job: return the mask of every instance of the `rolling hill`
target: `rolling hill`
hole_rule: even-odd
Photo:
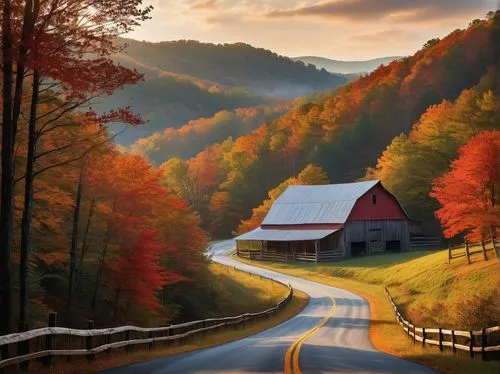
[[[272,52],[241,43],[231,44],[209,44],[192,41],[177,41],[156,43],[142,42],[130,39],[118,39],[118,44],[127,46],[126,50],[113,56],[115,61],[130,68],[135,68],[144,75],[145,81],[136,85],[125,87],[97,104],[94,109],[102,111],[119,106],[130,106],[147,120],[148,124],[136,129],[129,129],[117,138],[120,143],[128,145],[138,138],[147,136],[170,127],[176,128],[194,119],[210,117],[223,110],[234,110],[238,108],[247,108],[265,104],[273,105],[288,99],[311,94],[331,89],[346,83],[350,78],[339,74],[332,74],[276,54]]]
[[[401,56],[394,56],[384,57],[362,61],[346,61],[334,60],[322,57],[312,56],[302,56],[293,58],[291,59],[295,61],[301,61],[307,64],[311,64],[315,66],[319,69],[324,69],[332,73],[351,74],[369,73],[373,71],[381,65],[386,65],[395,60],[402,58]]]

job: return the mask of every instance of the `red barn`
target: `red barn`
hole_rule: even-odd
[[[301,186],[291,186],[275,201],[260,227],[236,238],[238,255],[258,259],[273,259],[283,261],[303,260],[316,262],[361,255],[368,255],[375,252],[398,251],[409,248],[410,219],[394,195],[387,191],[378,180],[361,182],[329,185]]]

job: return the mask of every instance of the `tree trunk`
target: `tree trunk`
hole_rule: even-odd
[[[499,254],[498,250],[496,246],[495,239],[496,239],[494,233],[495,231],[493,227],[491,225],[490,228],[490,236],[495,254],[498,260],[499,256]]]
[[[32,229],[33,194],[34,172],[34,164],[36,149],[36,124],[37,108],[39,92],[40,77],[38,71],[34,72],[30,114],[28,132],[28,143],[25,180],[24,203],[21,230],[20,267],[20,273],[19,277],[20,287],[19,320],[19,326],[23,326],[27,321],[26,314],[28,299],[28,283],[29,261],[29,254],[31,249]]]
[[[119,287],[116,291],[115,301],[114,306],[114,319],[116,322],[118,314],[118,309],[120,293],[120,289]]]
[[[96,276],[94,291],[92,299],[92,309],[95,309],[97,304],[97,300],[99,287],[102,281],[102,274],[104,269],[105,261],[106,254],[109,241],[109,228],[108,228],[104,242],[103,249],[102,249]]]
[[[67,300],[67,307],[71,309],[72,303],[73,292],[76,273],[77,259],[77,252],[79,229],[79,225],[80,209],[82,196],[83,186],[83,182],[85,170],[85,160],[84,160],[81,168],[77,190],[75,206],[73,214],[72,235],[70,253],[70,265],[69,278]]]
[[[75,286],[79,284],[84,261],[86,255],[88,251],[90,245],[88,242],[88,238],[91,224],[94,212],[96,202],[96,198],[92,198],[91,201],[88,215],[85,230],[83,237],[83,240],[80,254],[80,258],[77,267],[75,279]]]
[[[484,237],[482,234],[481,239],[481,245],[482,249],[483,257],[485,261],[488,261],[488,256],[486,250],[484,239]]]
[[[110,225],[111,221],[109,219],[106,234],[104,240],[104,244],[101,253],[98,267],[97,271],[96,276],[95,286],[91,306],[95,310],[97,303],[97,299],[98,295],[99,287],[102,281],[102,276],[104,269],[106,257],[107,249],[110,239],[111,232]],[[116,211],[116,207],[117,203],[116,198],[113,203],[112,214]]]
[[[12,302],[10,268],[12,246],[13,226],[13,218],[14,208],[13,204],[14,182],[13,170],[14,148],[14,132],[12,117],[12,89],[13,67],[12,39],[11,0],[3,0],[2,27],[2,71],[3,75],[2,96],[3,103],[2,110],[2,129],[1,164],[2,168],[0,202],[1,206],[0,221],[0,335],[7,334],[11,331]]]
[[[34,27],[35,17],[37,16],[39,8],[39,0],[35,1],[35,5],[36,9],[33,8],[33,0],[26,0],[23,18],[23,24],[20,47],[19,48],[19,55],[16,67],[16,77],[14,97],[13,108],[14,138],[16,134],[18,121],[21,110],[23,90],[25,74],[25,65],[27,54],[29,50],[29,41]]]

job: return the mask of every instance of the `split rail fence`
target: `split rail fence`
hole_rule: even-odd
[[[439,328],[430,328],[418,327],[403,318],[387,288],[384,289],[389,298],[395,313],[397,322],[401,325],[403,329],[414,342],[421,342],[422,346],[429,345],[438,346],[440,351],[444,351],[445,347],[452,349],[455,354],[458,350],[468,352],[472,359],[476,354],[480,354],[483,360],[496,359],[500,359],[500,326],[496,326],[475,331],[468,331],[454,330]]]
[[[464,244],[453,246],[448,246],[448,264],[453,259],[465,257],[468,263],[471,264],[470,255],[483,252],[481,246],[484,245],[486,253],[491,253],[492,248],[496,258],[500,258],[500,240],[496,239],[495,240],[491,240],[480,243],[470,243],[466,241]],[[491,248],[487,248],[490,244]]]
[[[73,329],[56,326],[57,313],[52,313],[49,317],[49,327],[31,330],[24,332],[0,336],[0,372],[7,370],[1,368],[13,368],[18,364],[21,371],[27,371],[30,361],[37,360],[47,366],[51,366],[54,356],[86,356],[89,361],[94,360],[96,355],[103,352],[109,353],[114,349],[124,348],[128,352],[135,346],[146,346],[151,351],[157,343],[168,345],[182,344],[189,338],[202,335],[208,332],[228,328],[244,327],[246,322],[268,317],[282,309],[293,297],[293,290],[290,284],[287,284],[261,276],[274,282],[281,283],[288,287],[288,294],[273,307],[261,312],[247,313],[232,317],[214,318],[155,328],[144,328],[133,326],[125,326],[101,329],[94,329],[94,321],[88,321],[88,329]]]

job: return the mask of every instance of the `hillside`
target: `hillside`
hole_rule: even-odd
[[[137,63],[176,74],[185,75],[231,87],[245,87],[257,96],[271,96],[288,98],[302,96],[315,92],[331,89],[346,82],[346,78],[338,74],[333,74],[313,68],[267,50],[253,47],[245,43],[225,44],[211,44],[187,40],[162,42],[158,43],[142,42],[124,38],[122,41],[128,45],[126,52],[127,56]]]
[[[250,133],[263,123],[274,120],[292,107],[292,102],[287,101],[281,104],[273,105],[264,105],[248,108],[238,108],[234,110],[223,110],[208,118],[199,118],[188,122],[178,129],[170,127],[146,137],[142,137],[135,141],[129,148],[132,152],[145,155],[154,162],[160,163],[174,157],[185,159],[194,156],[208,146],[222,141],[229,137],[235,138]]]
[[[381,65],[386,65],[395,60],[403,58],[400,56],[392,56],[384,57],[361,61],[343,61],[314,56],[299,56],[291,59],[295,61],[301,61],[307,64],[311,64],[315,66],[319,69],[324,69],[332,73],[351,74],[369,73],[375,70]]]
[[[101,100],[95,107],[98,111],[104,111],[117,106],[130,106],[149,123],[136,129],[129,129],[117,138],[122,145],[128,145],[138,138],[145,137],[170,127],[176,128],[194,119],[210,117],[223,110],[231,111],[237,108],[246,108],[266,104],[276,104],[283,98],[292,98],[332,89],[347,82],[351,78],[338,74],[331,74],[278,55],[267,50],[255,48],[246,44],[208,44],[190,41],[163,42],[159,43],[141,42],[130,39],[118,39],[118,44],[128,46],[125,50],[112,56],[114,60],[124,66],[135,69],[144,74],[144,82],[118,90],[110,97]]]
[[[250,134],[209,147],[187,163],[188,167],[199,170],[213,169],[213,177],[198,183],[193,180],[195,190],[201,189],[206,192],[203,202],[198,201],[205,227],[216,235],[227,236],[236,228],[240,220],[250,217],[251,209],[256,207],[266,198],[267,192],[289,177],[297,175],[307,164],[314,163],[326,170],[332,183],[347,182],[363,177],[367,167],[373,166],[385,147],[398,135],[409,132],[428,108],[445,100],[454,102],[464,90],[480,85],[480,91],[491,90],[499,94],[496,78],[499,72],[498,54],[493,46],[497,44],[500,16],[496,15],[495,19],[473,22],[467,30],[456,30],[445,38],[428,43],[414,55],[378,68],[372,73],[315,100],[296,107],[271,123],[263,125]],[[485,122],[483,128],[498,126],[498,122]],[[188,190],[180,194],[189,200]]]

